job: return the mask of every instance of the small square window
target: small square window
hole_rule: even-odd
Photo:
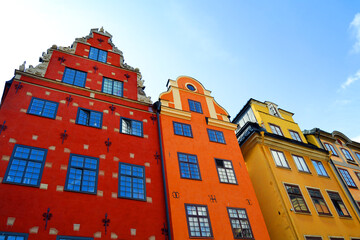
[[[358,172],[354,171],[355,174],[359,180],[360,182],[360,172]]]
[[[320,161],[312,160],[313,165],[316,171],[319,176],[323,176],[328,177],[328,175],[323,165]]]
[[[23,233],[7,232],[0,232],[0,240],[27,240],[28,238],[28,234]]]
[[[222,183],[226,183],[237,184],[237,182],[236,178],[232,164],[232,162],[228,160],[215,159],[215,161],[219,177],[220,182]]]
[[[98,128],[101,128],[102,126],[102,116],[103,116],[101,112],[96,111],[83,108],[78,108],[78,111],[76,123],[82,125]]]
[[[64,73],[62,80],[62,82],[77,86],[81,87],[85,87],[86,79],[87,74],[85,72],[69,68],[66,67]]]
[[[324,143],[324,145],[326,149],[327,150],[333,154],[334,156],[338,156],[337,152],[332,144],[326,143]]]
[[[354,162],[354,160],[352,156],[348,150],[343,148],[341,148],[341,150],[343,153],[345,157],[348,161]]]
[[[144,166],[130,164],[124,163],[119,163],[119,188],[118,197],[122,198],[126,198],[146,201],[145,178],[145,170]]]
[[[286,168],[290,168],[283,152],[271,149],[271,153],[275,162],[277,166]]]
[[[339,194],[340,193],[329,191],[327,191],[328,194],[339,216],[344,217],[351,217],[348,211]]]
[[[193,100],[188,99],[190,100],[188,100],[189,104],[190,111],[196,112],[198,113],[202,113],[202,110],[201,103]]]
[[[192,137],[192,132],[191,125],[177,122],[173,122],[174,134],[182,136],[191,137]]]
[[[180,172],[181,178],[193,179],[197,180],[201,180],[201,179],[198,162],[197,157],[196,155],[182,153],[178,153],[178,157],[180,169]]]
[[[107,59],[107,51],[102,50],[92,47],[90,47],[89,55],[89,59],[97,60],[97,61],[101,62],[106,63]]]
[[[299,171],[304,172],[310,173],[309,169],[303,157],[300,156],[292,155],[294,161]]]
[[[224,143],[225,145],[225,141],[224,137],[223,132],[210,129],[207,129],[209,140],[212,142]]]
[[[315,208],[319,215],[331,215],[331,213],[320,191],[321,190],[308,188],[309,189],[307,189],[315,207]]]
[[[290,201],[293,207],[295,212],[302,213],[310,213],[310,212],[304,199],[299,187],[295,185],[287,184],[285,184],[285,188],[287,192],[290,199]]]
[[[280,136],[283,136],[283,134],[280,127],[276,125],[269,123],[270,128],[272,132],[273,133]]]
[[[33,97],[31,100],[30,105],[27,111],[28,114],[30,114],[44,117],[48,118],[55,119],[58,107],[59,104],[55,102],[43,99]]]
[[[291,134],[292,139],[296,140],[300,142],[302,142],[302,140],[298,132],[291,130],[289,130],[290,136]]]
[[[121,127],[121,133],[137,136],[142,137],[143,135],[143,125],[141,121],[125,118],[121,118],[121,124],[120,129]]]
[[[96,194],[97,188],[97,183],[99,164],[99,159],[91,157],[73,154],[70,154],[70,157],[65,186],[65,190],[70,191],[88,193]]]
[[[186,214],[188,226],[189,236],[192,237],[196,237],[209,238],[213,237],[210,220],[208,212],[207,206],[203,205],[185,204]]]
[[[346,169],[338,168],[338,169],[346,183],[348,187],[354,188],[358,188],[357,187],[355,183],[349,173]]]
[[[253,236],[249,220],[245,209],[239,208],[227,208],[230,221],[233,233],[235,239],[253,239]]]
[[[102,92],[107,93],[113,95],[122,97],[123,95],[123,82],[114,80],[107,78],[104,77],[103,79]]]
[[[47,149],[44,149],[26,146],[20,145],[15,145],[3,182],[21,185],[32,186],[38,187],[40,184],[46,156],[47,152]]]

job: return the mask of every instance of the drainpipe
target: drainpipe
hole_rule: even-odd
[[[160,101],[156,101],[153,106],[156,110],[157,121],[158,127],[158,132],[160,148],[161,162],[162,172],[163,184],[165,200],[166,219],[167,223],[168,231],[168,240],[171,240],[171,230],[169,213],[168,200],[167,196],[168,196],[167,192],[166,183],[165,171],[164,164],[164,159],[162,141],[162,136],[160,124],[160,119],[159,114],[161,110],[161,103]]]

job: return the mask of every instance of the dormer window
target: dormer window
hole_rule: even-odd
[[[270,102],[265,102],[267,105],[269,110],[269,114],[270,114],[277,117],[281,117],[281,116],[278,110],[277,105],[274,104]]]
[[[102,50],[92,47],[90,47],[89,58],[90,59],[91,59],[101,62],[106,63],[107,61],[107,51]]]

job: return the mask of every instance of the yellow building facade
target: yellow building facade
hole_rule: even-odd
[[[278,108],[276,104],[269,102],[260,102],[251,98],[234,119],[233,122],[238,124],[237,137],[265,220],[271,239],[280,240],[304,239],[309,240],[338,240],[342,239],[351,240],[360,240],[360,221],[349,199],[330,166],[330,155],[328,151],[320,148],[308,142],[297,123],[293,119],[293,113]]]
[[[345,135],[338,131],[333,131],[331,134],[318,128],[313,129],[304,131],[305,136],[309,142],[321,148],[328,150],[331,154],[331,158],[330,162],[333,170],[352,203],[354,209],[360,217],[360,167],[359,168],[360,160],[360,143],[355,142],[351,140]]]

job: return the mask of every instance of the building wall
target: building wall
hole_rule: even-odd
[[[161,126],[166,170],[166,174],[172,231],[174,239],[190,239],[185,208],[185,204],[192,204],[207,205],[214,239],[234,239],[226,207],[239,208],[246,208],[253,234],[255,239],[269,239],[264,221],[243,160],[234,132],[236,125],[229,123],[227,112],[221,108],[199,82],[189,77],[180,77],[175,81],[169,80],[169,90],[159,96],[162,104],[161,117]],[[186,179],[181,177],[179,168],[178,153],[196,154],[199,165],[201,180]],[[232,161],[233,168],[237,179],[237,184],[220,183],[214,158]],[[192,137],[179,136],[174,134],[173,121],[191,125]],[[223,132],[226,144],[209,141],[207,129],[211,129]],[[201,103],[202,113],[190,112],[188,99],[194,100]],[[185,88],[188,83],[196,88],[195,93]]]
[[[156,116],[150,103],[137,101],[137,80],[140,73],[120,67],[120,55],[109,52],[115,66],[87,59],[88,51],[83,51],[85,56],[74,55],[75,49],[66,52],[59,48],[53,51],[44,77],[31,71],[17,71],[15,80],[1,107],[0,114],[0,122],[6,121],[7,129],[0,134],[0,196],[7,196],[0,198],[0,232],[29,233],[28,239],[54,239],[58,236],[72,236],[108,239],[164,239],[162,232],[166,222],[163,186],[160,161],[154,156],[160,153]],[[12,155],[15,144],[46,149],[47,153],[39,187],[35,187],[6,183],[4,178],[12,159]],[[69,168],[69,160],[72,153],[99,159],[96,194],[67,191],[65,185]],[[141,166],[145,171],[146,198],[142,201],[118,197],[119,187],[119,163],[126,163]],[[27,113],[32,97],[49,100],[58,103],[56,118],[52,119]],[[84,108],[102,113],[102,127],[98,128],[77,124],[78,108]],[[65,66],[87,72],[87,80],[84,88],[78,87],[61,82]],[[124,82],[124,97],[115,96],[101,92],[103,76]],[[142,137],[121,133],[120,118],[134,119],[142,123],[143,133]],[[89,44],[95,44],[90,40],[86,43],[77,43],[76,54],[82,54],[79,48],[89,49]],[[49,207],[52,215],[45,231],[45,222],[42,216]],[[106,235],[102,221],[107,213],[110,220]],[[104,34],[92,32],[95,37],[103,36],[105,43],[109,40]],[[62,144],[61,134],[66,130],[67,137]],[[108,150],[105,143],[108,139],[111,143]],[[22,86],[17,92],[15,88],[20,82]],[[94,73],[93,65],[98,66],[98,72]],[[103,43],[103,48],[109,51],[110,47]],[[62,64],[58,59],[62,57],[66,59]],[[123,74],[129,74],[128,83]],[[111,106],[116,108],[111,112]],[[72,100],[67,102],[70,95]]]

